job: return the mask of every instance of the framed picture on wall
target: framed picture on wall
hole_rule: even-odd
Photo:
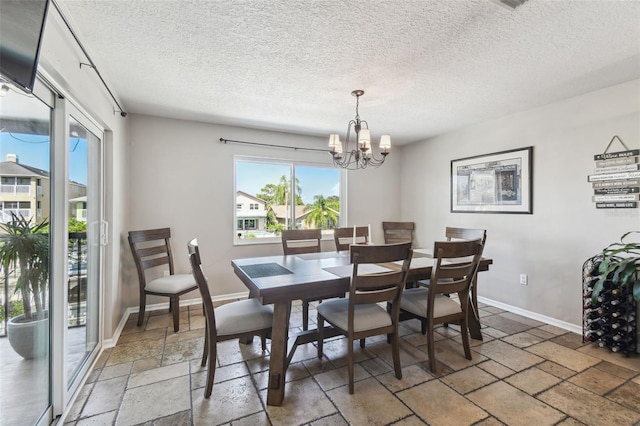
[[[532,214],[533,210],[532,199],[532,186],[533,146],[512,150],[464,158],[451,161],[451,212],[472,213],[505,213]]]

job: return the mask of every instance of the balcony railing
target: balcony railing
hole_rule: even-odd
[[[86,232],[79,233],[69,233],[68,282],[68,298],[67,302],[68,316],[68,327],[82,326],[86,324],[87,275],[86,251],[87,249]],[[0,336],[6,336],[6,325],[9,318],[16,316],[22,309],[22,301],[20,292],[16,292],[16,282],[21,272],[13,264],[7,269],[2,269],[0,276]]]
[[[0,223],[9,223],[12,219],[12,213],[19,217],[23,217],[28,220],[32,217],[32,209],[5,209],[0,211]]]
[[[0,193],[5,194],[11,194],[18,195],[16,194],[25,195],[30,195],[30,190],[31,186],[29,185],[8,185],[4,184],[6,185],[0,185]]]

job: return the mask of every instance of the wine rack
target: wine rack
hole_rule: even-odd
[[[609,279],[605,280],[601,291],[596,301],[592,300],[593,285],[600,279],[599,266],[603,258],[601,254],[586,260],[583,267],[583,341],[592,343],[615,352],[623,353],[627,356],[636,352],[637,344],[636,321],[636,306],[630,286],[622,287],[617,286]]]

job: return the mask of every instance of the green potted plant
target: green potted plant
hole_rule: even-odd
[[[40,339],[48,333],[48,312],[47,308],[49,275],[49,248],[48,221],[36,224],[20,215],[12,214],[12,221],[0,225],[0,260],[6,271],[12,266],[17,269],[16,292],[20,292],[23,308],[23,314],[10,319],[7,328],[10,343],[16,352],[27,359],[44,355],[48,349],[48,345],[43,345]]]
[[[621,236],[620,242],[611,244],[604,249],[602,253],[602,260],[599,265],[599,272],[600,276],[594,285],[592,293],[592,298],[595,303],[603,288],[606,280],[610,282],[616,287],[624,290],[630,289],[636,302],[640,302],[640,242],[636,242],[628,241],[628,237],[633,234],[640,234],[640,231],[630,231]]]

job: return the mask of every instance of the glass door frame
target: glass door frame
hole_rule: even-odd
[[[56,289],[51,295],[53,314],[51,341],[52,342],[51,361],[53,417],[60,415],[84,382],[94,362],[101,350],[103,342],[104,250],[100,250],[99,258],[98,320],[98,343],[92,352],[84,361],[73,382],[68,386],[66,351],[68,312],[67,306],[68,296],[68,238],[69,232],[68,228],[69,212],[68,204],[69,192],[69,160],[68,156],[69,146],[69,124],[71,116],[98,137],[100,141],[99,152],[100,158],[99,187],[101,203],[99,208],[100,224],[104,218],[104,129],[98,124],[81,108],[62,96],[57,96],[53,116],[53,134],[51,148],[52,204],[51,209],[52,251],[51,279],[53,283],[52,288]]]

